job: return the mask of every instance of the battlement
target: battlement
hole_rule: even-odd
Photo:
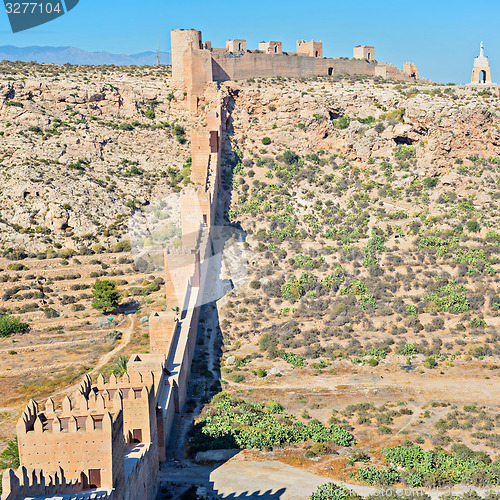
[[[146,388],[150,388],[154,385],[155,379],[155,374],[151,371],[135,371],[131,372],[126,372],[123,374],[121,379],[119,379],[112,373],[107,383],[102,373],[98,375],[96,382],[96,386],[99,391],[103,391],[106,389],[121,389],[122,391],[128,387],[143,386]]]
[[[53,433],[68,433],[102,431],[111,434],[116,424],[121,408],[116,411],[116,404],[112,409],[115,414],[109,413],[110,408],[106,408],[105,399],[100,395],[99,404],[94,408],[95,412],[91,414],[87,412],[83,413],[78,410],[73,411],[72,408],[66,405],[71,405],[71,400],[65,399],[70,402],[63,406],[61,413],[38,413],[32,425],[26,425],[22,416],[19,421],[17,427],[18,436],[29,435],[33,434],[38,435]]]
[[[87,475],[81,470],[77,479],[67,479],[63,470],[60,466],[54,473],[48,473],[38,469],[28,469],[25,467],[20,467],[17,471],[10,469],[5,470],[3,474],[3,489],[2,500],[14,500],[30,496],[62,494],[80,493],[89,488],[89,483]],[[103,500],[109,498],[107,493],[103,492],[95,497]],[[79,495],[78,498],[86,498]]]

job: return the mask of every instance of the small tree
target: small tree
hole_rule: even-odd
[[[120,356],[116,362],[114,366],[113,373],[118,376],[120,376],[127,372],[128,359],[127,356]]]
[[[23,323],[19,317],[16,317],[5,314],[6,315],[0,315],[0,337],[8,337],[13,334],[26,332],[29,328],[29,325],[27,323]]]
[[[9,468],[17,469],[20,465],[18,442],[17,437],[8,442],[6,447],[0,455],[0,469],[4,469]]]
[[[102,280],[96,279],[96,281],[92,287],[92,294],[95,300],[92,304],[93,308],[103,311],[104,313],[112,311],[119,305],[121,296],[120,292],[117,290],[115,281],[109,280]]]

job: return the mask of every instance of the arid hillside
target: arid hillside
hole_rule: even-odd
[[[29,253],[39,253],[58,245],[76,249],[98,243],[108,247],[123,239],[127,231],[127,221],[133,210],[162,198],[167,193],[179,190],[188,174],[185,168],[189,152],[188,114],[181,102],[186,96],[170,87],[167,68],[127,68],[76,66],[34,65],[19,63],[3,63],[0,68],[1,81],[0,136],[1,159],[0,168],[0,218],[1,244],[6,248],[22,247]]]
[[[371,80],[318,78],[305,81],[282,79],[233,82],[227,86],[234,103],[228,133],[234,155],[224,177],[229,198],[227,218],[247,232],[252,259],[249,265],[252,281],[222,299],[219,311],[225,351],[222,367],[223,385],[236,395],[258,402],[276,399],[305,423],[313,418],[340,424],[351,431],[365,453],[378,453],[381,447],[414,439],[426,448],[463,444],[498,456],[498,415],[500,308],[499,267],[500,130],[498,90],[432,85],[409,85]],[[332,470],[353,481],[357,459],[322,458],[319,471]],[[274,452],[291,463],[303,461],[303,452]],[[324,449],[308,455],[317,458],[325,453]],[[369,461],[379,463],[376,454]]]

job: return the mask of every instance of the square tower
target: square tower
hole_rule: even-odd
[[[274,41],[264,42],[264,41],[259,43],[259,50],[264,53],[269,54],[282,54],[283,52],[283,46],[282,42],[278,41]]]
[[[353,58],[356,59],[364,59],[370,61],[375,61],[375,50],[374,46],[359,45],[354,47],[353,52]]]
[[[246,40],[240,39],[235,39],[231,40],[227,40],[226,43],[226,48],[229,52],[238,53],[243,52],[244,54],[247,50],[247,44]]]
[[[304,40],[301,41],[297,40],[297,54],[312,57],[322,58],[323,56],[322,41],[316,42],[313,40],[309,42]]]

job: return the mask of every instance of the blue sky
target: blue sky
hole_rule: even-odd
[[[352,56],[352,46],[359,44],[376,45],[376,58],[401,66],[404,61],[416,62],[421,76],[442,83],[450,82],[465,83],[469,81],[474,57],[478,55],[480,40],[484,41],[486,55],[490,57],[493,81],[500,81],[500,31],[497,26],[500,13],[500,1],[486,0],[474,5],[470,0],[422,0],[410,2],[391,0],[362,0],[352,1],[318,0],[314,2],[290,0],[253,0],[249,2],[209,0],[81,0],[72,11],[58,19],[37,28],[12,35],[5,11],[0,14],[0,44],[23,46],[34,45],[73,46],[87,50],[121,53],[134,53],[155,49],[158,41],[161,51],[170,49],[169,31],[178,27],[202,29],[204,40],[211,40],[214,46],[224,47],[226,38],[247,38],[249,48],[256,48],[259,40],[283,40],[285,50],[294,51],[297,39],[322,39],[325,57]]]

